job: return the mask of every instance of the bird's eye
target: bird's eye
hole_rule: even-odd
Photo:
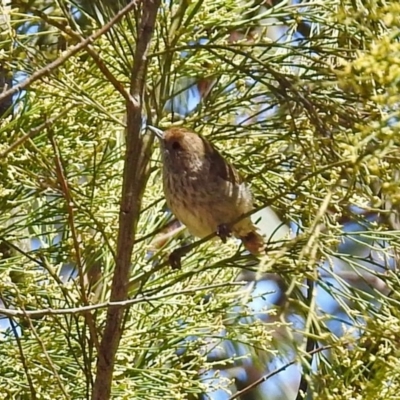
[[[172,142],[171,146],[173,150],[180,150],[181,148],[181,144],[177,141],[173,141],[175,142]]]

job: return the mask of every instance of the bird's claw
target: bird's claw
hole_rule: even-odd
[[[226,243],[227,239],[228,238],[230,237],[232,233],[230,227],[226,224],[222,224],[217,227],[217,234],[221,239],[223,243]]]
[[[169,256],[169,263],[172,269],[175,270],[180,270],[182,267],[181,263],[181,259],[184,254],[181,253],[180,249],[176,249],[172,251],[172,252]]]

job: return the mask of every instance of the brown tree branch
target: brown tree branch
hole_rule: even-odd
[[[75,204],[71,194],[61,159],[61,155],[57,144],[52,134],[49,134],[49,138],[53,148],[55,155],[54,159],[57,177],[66,203],[68,222],[70,229],[76,256],[76,261],[80,286],[80,293],[82,302],[86,307],[89,303],[88,297],[86,293],[86,285],[80,247],[80,240],[76,229],[74,208]],[[99,344],[97,332],[92,314],[88,313],[84,314],[87,325],[88,325],[91,339],[97,350],[99,349]]]
[[[139,0],[133,0],[112,18],[108,23],[84,40],[75,46],[72,47],[61,56],[52,62],[33,74],[28,78],[22,82],[14,86],[10,89],[0,94],[0,103],[20,91],[25,89],[38,80],[50,74],[55,69],[59,67],[71,57],[92,43],[98,38],[107,32],[114,25],[121,20],[123,16],[133,9],[137,4]]]
[[[112,73],[108,68],[100,56],[91,44],[88,44],[85,48],[86,52],[90,55],[100,70],[104,75],[107,79],[114,87],[124,98],[128,102],[134,101],[130,95],[130,94]],[[64,24],[52,18],[42,11],[33,7],[29,6],[29,10],[32,14],[37,16],[50,25],[55,27],[69,36],[81,42],[85,40],[79,32],[72,30],[70,26]],[[25,4],[21,3],[21,7]],[[26,3],[24,7],[27,7]]]
[[[128,293],[128,284],[132,253],[136,228],[139,218],[143,193],[149,174],[148,164],[150,160],[153,137],[149,135],[141,136],[143,96],[147,67],[147,55],[159,8],[160,0],[147,0],[142,2],[142,10],[131,76],[130,94],[135,102],[127,102],[127,123],[126,150],[123,177],[122,195],[120,207],[119,226],[117,242],[117,256],[111,291],[110,301],[117,301],[126,300]],[[97,400],[109,399],[111,394],[111,385],[115,359],[123,329],[124,310],[120,308],[109,308],[107,314],[105,327],[98,357],[96,378],[94,383],[92,399]]]

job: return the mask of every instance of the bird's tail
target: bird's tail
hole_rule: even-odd
[[[244,246],[251,254],[256,255],[260,255],[265,252],[266,248],[266,244],[265,239],[260,233],[255,230],[249,233],[245,236],[241,236],[240,239],[241,239]]]

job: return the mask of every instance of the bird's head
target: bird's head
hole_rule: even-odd
[[[176,127],[168,129],[164,132],[160,129],[149,126],[148,127],[151,131],[155,133],[160,142],[164,167],[177,172],[188,171],[196,171],[202,168],[204,164],[208,159],[213,150],[211,144],[203,138],[195,133],[183,127]]]

